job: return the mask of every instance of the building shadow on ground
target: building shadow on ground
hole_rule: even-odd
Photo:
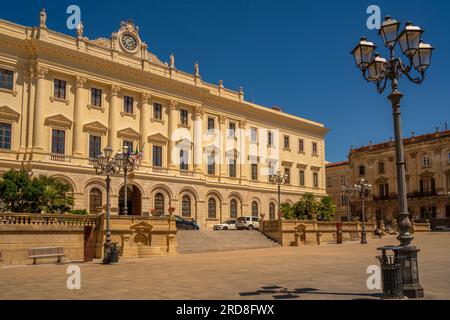
[[[317,298],[320,299],[320,295],[329,295],[348,296],[352,296],[359,297],[354,300],[366,300],[372,298],[381,298],[383,294],[379,293],[360,293],[338,292],[328,292],[320,291],[314,288],[306,288],[290,289],[283,287],[278,286],[269,286],[261,287],[260,289],[253,292],[245,292],[239,293],[240,296],[245,297],[254,297],[256,298],[263,295],[272,295],[273,299],[301,299],[301,296],[306,294],[313,295],[318,295]]]

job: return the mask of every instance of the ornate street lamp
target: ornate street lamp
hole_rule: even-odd
[[[132,173],[134,171],[135,163],[135,159],[129,156],[128,150],[128,146],[124,146],[122,152],[123,162],[124,182],[124,204],[123,213],[124,215],[128,215],[127,199],[127,183],[128,173]]]
[[[278,215],[279,219],[282,219],[281,204],[281,185],[285,183],[286,183],[288,177],[286,176],[288,175],[283,175],[280,170],[275,174],[273,174],[269,176],[269,181],[272,183],[277,185],[278,191]]]
[[[398,258],[401,262],[404,269],[404,294],[410,298],[423,297],[423,289],[420,284],[417,263],[417,255],[418,249],[412,245],[411,222],[409,218],[406,189],[405,164],[404,150],[402,137],[400,103],[403,95],[398,89],[398,81],[402,75],[415,84],[420,84],[424,81],[425,73],[431,62],[432,53],[434,49],[431,45],[423,43],[421,38],[424,31],[419,27],[407,22],[403,31],[399,35],[400,23],[387,16],[381,27],[380,34],[386,47],[389,51],[390,55],[389,61],[384,60],[378,55],[371,56],[374,52],[375,46],[364,38],[352,52],[355,58],[356,64],[365,79],[376,84],[377,90],[380,94],[384,92],[388,82],[390,82],[392,91],[388,97],[392,104],[395,136],[398,198],[400,210],[397,218],[400,232],[398,238],[401,248],[397,250]],[[395,44],[399,44],[401,51],[409,61],[406,65],[395,53]],[[414,68],[418,75],[413,77]]]
[[[123,156],[117,153],[114,157],[112,156],[113,150],[109,145],[104,149],[104,153],[99,155],[94,163],[94,167],[97,175],[106,175],[106,237],[104,247],[104,256],[103,263],[108,264],[114,262],[113,255],[117,255],[117,252],[112,252],[117,249],[111,244],[110,216],[110,193],[111,175],[119,174],[123,165]]]
[[[361,179],[358,184],[355,185],[353,189],[360,194],[360,195],[362,202],[362,221],[361,240],[361,244],[367,244],[366,227],[365,220],[365,198],[367,198],[372,188],[372,185],[368,184],[365,180],[366,179]]]
[[[345,186],[341,186],[341,192],[343,196],[344,196],[346,200],[347,210],[347,220],[349,223],[351,218],[350,215],[350,198],[354,191],[354,189],[352,186],[346,185]]]

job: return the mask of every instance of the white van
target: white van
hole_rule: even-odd
[[[245,216],[243,217],[239,217],[236,222],[236,229],[241,230],[255,230],[253,229],[259,230],[259,217]]]

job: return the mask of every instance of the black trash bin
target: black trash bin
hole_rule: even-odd
[[[112,243],[110,247],[110,259],[109,263],[118,263],[119,261],[119,248],[118,248],[116,243]]]
[[[387,255],[386,252],[388,250],[392,250],[396,247],[384,247],[378,249],[382,251],[382,255],[376,257],[380,262],[382,278],[383,296],[384,299],[404,299],[403,288],[403,272],[401,264],[396,254],[391,255]]]

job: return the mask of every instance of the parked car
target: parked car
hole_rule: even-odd
[[[236,230],[236,220],[228,220],[224,222],[223,223],[214,225],[214,230]]]
[[[176,215],[172,215],[175,217],[176,221],[176,225],[177,229],[182,230],[199,230],[200,228],[198,224],[195,219],[189,220]],[[169,215],[164,215],[162,216],[166,217]]]
[[[253,229],[259,230],[259,217],[245,216],[243,217],[239,217],[236,222],[236,228],[239,230],[255,230]]]

